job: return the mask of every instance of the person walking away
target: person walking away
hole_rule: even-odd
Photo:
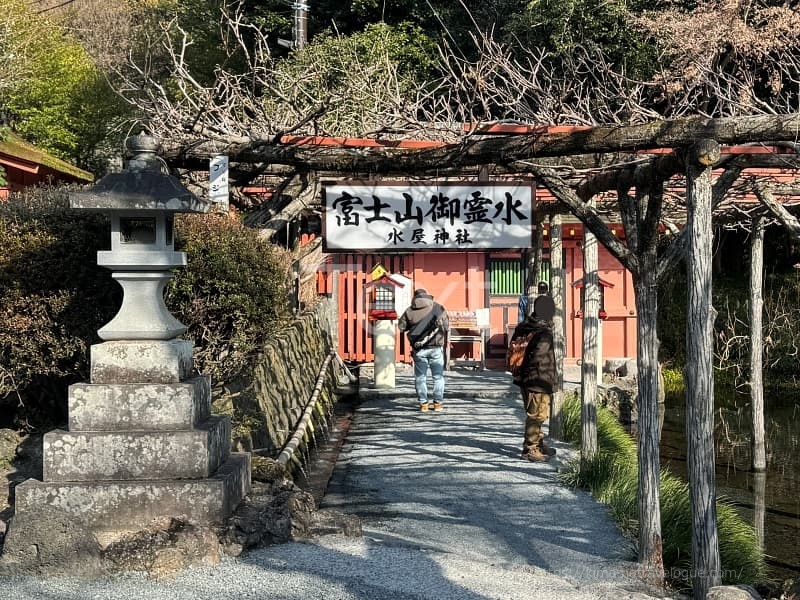
[[[528,296],[523,289],[523,292],[520,296],[518,302],[518,323],[522,323],[527,316],[529,303]],[[545,295],[549,295],[549,286],[547,282],[542,280],[537,283],[537,296]]]
[[[415,290],[411,304],[399,319],[398,327],[401,331],[405,331],[411,348],[414,367],[415,387],[420,410],[425,413],[431,408],[436,411],[442,410],[445,384],[444,373],[445,362],[444,357],[444,345],[449,324],[446,308],[435,301],[425,288]],[[429,403],[427,380],[428,369],[430,371],[433,385],[432,394],[432,404]]]
[[[511,341],[529,338],[515,382],[520,385],[526,416],[524,437],[521,458],[530,461],[539,462],[548,460],[556,452],[544,443],[544,434],[541,426],[549,417],[552,396],[557,384],[556,367],[551,320],[555,312],[553,299],[545,294],[535,299],[532,313],[516,329]]]

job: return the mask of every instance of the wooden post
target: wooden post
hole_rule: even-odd
[[[766,501],[765,497],[766,491],[766,472],[762,471],[753,473],[753,494],[754,516],[754,530],[760,548],[764,551],[764,530],[766,511]]]
[[[639,388],[638,393],[638,470],[639,476],[638,493],[639,541],[638,560],[654,584],[663,581],[663,556],[660,503],[660,483],[658,401],[658,358],[656,260],[654,252],[640,255],[640,272],[634,278],[635,300],[637,312],[637,372]]]
[[[752,467],[754,471],[766,471],[766,464],[764,410],[763,377],[763,338],[762,325],[763,303],[763,254],[765,230],[765,219],[762,215],[754,220],[752,230],[750,277],[750,370],[749,384],[751,400],[752,420]]]
[[[331,296],[337,307],[337,318],[332,337],[332,346],[335,351],[341,355],[340,342],[340,328],[342,324],[342,315],[345,314],[343,308],[343,304],[340,298],[340,280],[341,274],[338,259],[335,260],[331,276],[332,280],[331,285]]]
[[[597,347],[600,295],[598,275],[598,256],[597,239],[588,229],[584,227],[583,256],[583,290],[584,294],[583,311],[583,334],[581,376],[582,409],[581,414],[582,431],[581,440],[581,456],[583,460],[592,459],[598,452],[597,431]]]
[[[563,365],[565,354],[565,321],[564,317],[565,303],[565,278],[563,257],[562,218],[561,214],[554,214],[550,220],[550,271],[551,293],[555,306],[555,311],[553,319],[553,329],[554,349],[557,372],[557,389],[553,395],[549,425],[549,434],[553,439],[563,439],[563,423],[562,419],[564,372]]]
[[[719,145],[714,140],[698,140],[687,158],[687,193],[689,244],[687,259],[688,300],[687,305],[687,363],[685,368],[687,413],[686,418],[687,455],[692,515],[692,558],[693,590],[695,600],[704,600],[709,589],[721,583],[721,568],[716,517],[715,458],[713,434],[714,422],[713,330],[714,312],[712,305],[712,197],[711,167],[720,155]]]
[[[638,472],[639,562],[653,583],[658,584],[663,582],[663,552],[660,503],[660,437],[658,400],[659,392],[659,378],[657,320],[658,304],[657,255],[657,239],[658,215],[646,214],[655,210],[660,214],[660,205],[663,188],[661,182],[648,182],[647,187],[637,181],[636,204],[640,218],[630,215],[637,220],[637,254],[639,261],[638,270],[633,274],[637,320],[638,432]]]

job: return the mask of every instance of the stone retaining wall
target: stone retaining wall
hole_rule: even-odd
[[[327,355],[332,351],[338,324],[337,303],[325,298],[310,312],[303,314],[289,327],[267,343],[258,357],[252,372],[225,385],[220,398],[214,402],[214,411],[231,414],[234,422],[233,439],[234,450],[252,451],[263,456],[275,457],[294,431],[315,386],[320,369]],[[336,382],[341,374],[337,361],[331,361],[322,390],[319,395],[315,423],[319,423],[330,411],[335,399]]]

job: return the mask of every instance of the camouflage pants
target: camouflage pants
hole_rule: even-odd
[[[530,391],[523,388],[523,396],[526,414],[525,429],[523,445],[523,452],[527,451],[529,448],[539,446],[544,437],[541,427],[544,421],[548,420],[550,410],[551,394],[544,392]]]

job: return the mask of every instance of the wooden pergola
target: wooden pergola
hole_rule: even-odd
[[[540,217],[550,219],[552,292],[557,299],[564,291],[559,235],[564,213],[569,212],[582,222],[588,232],[584,245],[584,347],[582,395],[582,456],[591,458],[597,451],[596,412],[596,348],[599,301],[596,244],[601,243],[633,276],[638,318],[637,353],[639,392],[639,563],[659,581],[662,577],[659,475],[657,288],[679,262],[685,261],[688,278],[687,363],[685,374],[687,399],[689,484],[693,516],[692,550],[695,598],[704,598],[706,590],[722,581],[717,536],[713,433],[713,377],[712,220],[751,228],[753,235],[751,270],[751,390],[753,394],[754,469],[764,469],[760,326],[763,230],[772,221],[798,233],[797,209],[800,127],[800,113],[722,118],[691,117],[633,125],[559,128],[495,125],[472,129],[459,143],[430,143],[392,140],[327,140],[281,136],[265,139],[242,139],[226,144],[205,140],[198,134],[175,140],[166,149],[166,161],[177,169],[203,170],[211,155],[221,153],[230,156],[233,179],[243,184],[267,175],[279,178],[274,205],[263,210],[262,220],[273,230],[318,200],[318,178],[332,175],[364,179],[390,176],[416,178],[439,176],[497,178],[522,175],[533,179],[556,199]],[[625,244],[613,234],[607,224],[612,212],[625,228]],[[657,244],[664,227],[672,233],[669,244]],[[552,427],[558,432],[559,402],[556,398]],[[563,311],[554,319],[557,333],[563,325]],[[533,269],[541,253],[533,252]]]

